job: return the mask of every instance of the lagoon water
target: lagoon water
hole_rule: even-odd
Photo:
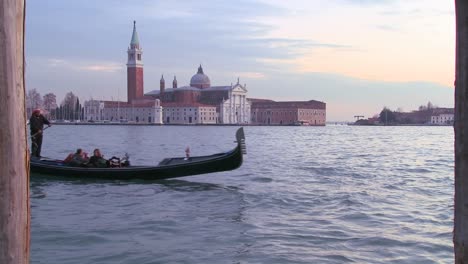
[[[247,154],[243,166],[235,171],[194,176],[155,182],[140,182],[57,180],[46,177],[31,177],[32,232],[31,264],[70,263],[126,263],[130,264],[159,263],[427,263],[453,263],[453,246],[452,242],[454,178],[453,131],[452,127],[383,127],[328,126],[324,127],[245,127]],[[63,126],[56,125],[45,131],[42,156],[62,158],[79,146],[90,152],[98,146],[107,157],[128,152],[134,164],[156,164],[164,157],[183,156],[185,147],[190,146],[192,155],[202,155],[229,150],[233,147],[235,127],[192,126]]]

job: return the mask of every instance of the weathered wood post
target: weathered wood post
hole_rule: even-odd
[[[455,134],[455,195],[454,234],[453,239],[454,243],[455,263],[460,264],[468,263],[468,1],[464,0],[455,0],[456,20],[456,65],[455,98],[455,122],[454,126]]]
[[[29,188],[29,161],[26,136],[25,96],[24,77],[24,8],[25,4],[24,0],[0,0],[0,7],[0,264],[24,264],[29,263],[30,221]]]

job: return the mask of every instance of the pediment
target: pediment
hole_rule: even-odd
[[[247,91],[247,89],[243,86],[239,84],[235,84],[237,85],[233,86],[232,91],[235,92],[242,92],[246,93]]]

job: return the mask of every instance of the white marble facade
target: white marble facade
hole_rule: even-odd
[[[249,124],[251,119],[251,107],[250,103],[247,99],[247,91],[245,87],[239,84],[236,84],[230,89],[229,94],[229,98],[221,102],[219,116],[219,122],[223,124]]]

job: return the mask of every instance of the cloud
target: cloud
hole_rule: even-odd
[[[124,67],[122,63],[114,62],[79,61],[75,60],[54,58],[46,59],[46,66],[52,68],[59,68],[68,70],[79,71],[105,72],[111,73],[123,70]],[[38,61],[45,60],[40,57],[32,57],[27,60],[30,61],[35,65]]]
[[[78,69],[87,71],[102,72],[108,72],[110,73],[119,71],[123,69],[124,68],[122,64],[114,63],[107,63],[103,64],[98,64],[81,66],[76,69]]]
[[[346,3],[348,4],[364,6],[373,5],[387,5],[396,2],[396,0],[338,0],[338,2]]]
[[[398,31],[399,29],[394,26],[388,25],[376,25],[375,27],[380,30],[387,31]]]
[[[64,2],[55,0],[48,3],[47,7],[35,2],[28,6],[28,33],[28,54],[46,56],[89,58],[95,60],[113,60],[120,56],[124,65],[126,56],[123,51],[130,40],[133,20],[137,20],[137,28],[144,51],[144,61],[178,62],[180,61],[197,63],[201,61],[210,61],[212,57],[220,61],[240,62],[240,60],[254,62],[256,58],[292,58],[315,47],[326,46],[340,48],[340,44],[318,42],[296,38],[273,38],[267,37],[275,27],[263,21],[262,17],[271,17],[289,15],[289,10],[258,1],[244,0],[235,3],[215,1],[143,1],[136,5],[131,1],[121,1],[116,6],[109,0],[95,2],[85,1],[81,4]],[[67,23],[51,23],[63,20]],[[45,12],[49,16],[42,16]]]
[[[52,58],[53,59],[48,59],[47,61],[47,65],[51,67],[56,67],[63,66],[68,64],[65,60]]]
[[[262,79],[266,78],[265,74],[260,72],[241,72],[236,74],[240,77],[242,77],[252,79]]]

